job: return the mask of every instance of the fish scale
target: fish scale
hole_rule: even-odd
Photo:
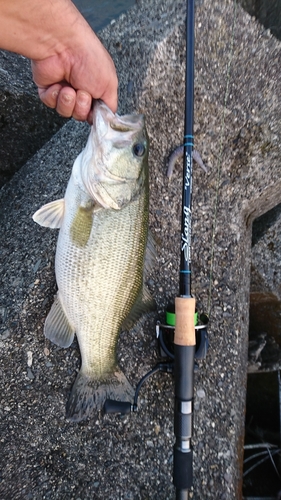
[[[58,287],[63,298],[62,304],[67,313],[67,317],[76,330],[83,362],[82,368],[85,372],[90,371],[97,376],[102,376],[102,372],[108,369],[108,351],[115,350],[116,334],[125,318],[128,314],[142,286],[142,266],[137,263],[142,262],[147,238],[145,229],[147,216],[147,201],[144,195],[117,212],[111,209],[94,213],[91,233],[86,246],[80,248],[73,245],[69,229],[75,216],[71,206],[69,215],[65,214],[65,230],[63,225],[60,232],[56,256],[56,274]],[[64,198],[71,197],[71,188]],[[78,262],[79,266],[73,266],[73,261]],[[139,218],[142,213],[144,218]],[[123,276],[123,282],[119,278]]]

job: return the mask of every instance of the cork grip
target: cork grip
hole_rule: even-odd
[[[191,298],[175,297],[175,310],[176,320],[174,342],[176,345],[185,346],[192,346],[196,344],[195,333],[194,319],[195,311],[195,298]]]

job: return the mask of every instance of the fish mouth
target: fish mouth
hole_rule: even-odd
[[[94,107],[93,114],[93,129],[95,134],[101,142],[106,136],[106,139],[118,144],[120,148],[125,147],[132,142],[133,137],[138,131],[144,127],[144,116],[139,114],[121,115],[115,114],[110,110],[106,104],[101,101],[97,101]],[[124,133],[124,137],[120,138],[120,133]]]

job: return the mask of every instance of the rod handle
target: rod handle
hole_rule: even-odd
[[[195,305],[195,298],[189,297],[175,297],[175,315],[176,319],[174,341],[175,345],[186,346],[193,346],[196,344],[195,329],[194,323]]]

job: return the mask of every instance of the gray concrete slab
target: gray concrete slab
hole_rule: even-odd
[[[195,129],[195,143],[209,169],[208,175],[195,166],[193,204],[193,290],[199,309],[210,313],[210,349],[195,378],[194,451],[194,487],[189,498],[231,500],[241,498],[245,399],[246,389],[251,249],[251,224],[255,218],[281,202],[280,155],[280,44],[234,3],[206,0],[197,5],[196,16]],[[30,217],[40,205],[61,196],[68,180],[72,163],[87,138],[87,126],[70,122],[1,190],[1,381],[1,472],[0,497],[20,499],[174,499],[174,489],[171,482],[173,437],[173,381],[170,375],[158,375],[147,383],[141,393],[139,412],[128,417],[95,416],[82,424],[70,424],[65,419],[65,402],[80,362],[76,343],[67,350],[58,349],[43,338],[42,328],[56,289],[53,264],[57,232],[35,226]],[[159,258],[150,280],[150,287],[159,310],[132,330],[121,334],[118,349],[119,361],[133,385],[155,363],[158,353],[153,329],[157,318],[163,318],[164,306],[178,294],[179,244],[181,200],[180,165],[169,183],[165,175],[168,154],[182,141],[184,100],[184,7],[181,1],[144,1],[100,34],[116,63],[120,80],[120,112],[145,112],[150,139],[150,225],[159,242]],[[27,364],[28,352],[32,352],[32,366]]]
[[[37,88],[32,80],[30,61],[22,56],[10,53],[6,51],[0,50],[0,187],[12,177],[14,173],[26,163],[56,132],[66,121],[53,110],[49,109],[39,100],[38,95]]]

